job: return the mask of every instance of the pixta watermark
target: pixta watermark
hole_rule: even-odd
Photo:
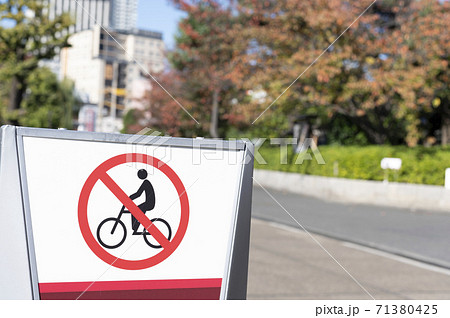
[[[326,163],[316,143],[313,138],[305,138],[301,143],[295,138],[252,138],[254,139],[242,138],[238,139],[232,138],[225,140],[218,139],[188,138],[178,138],[163,135],[160,131],[145,128],[133,136],[127,140],[127,153],[130,157],[128,161],[129,165],[133,165],[136,160],[132,160],[132,156],[150,156],[155,157],[167,163],[171,161],[176,151],[179,151],[180,145],[184,148],[191,148],[190,156],[191,164],[198,165],[211,160],[226,160],[228,164],[246,164],[253,158],[255,162],[261,165],[269,165],[268,160],[260,151],[263,145],[269,143],[270,147],[279,149],[279,162],[269,162],[272,164],[291,164],[300,165],[307,161],[314,161],[320,165],[325,165]],[[254,148],[253,152],[248,152],[246,157],[241,160],[235,155],[236,151],[242,150],[246,142],[250,142]],[[294,157],[289,160],[290,147]]]

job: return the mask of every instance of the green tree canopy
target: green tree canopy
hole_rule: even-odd
[[[72,23],[69,14],[63,14],[50,19],[45,1],[33,0],[5,0],[0,5],[0,79],[2,86],[1,90],[9,94],[2,99],[6,106],[2,112],[3,121],[15,124],[19,122],[20,109],[27,87],[28,78],[38,67],[41,60],[53,58],[62,47],[68,46],[68,28]]]
[[[31,127],[54,128],[65,128],[72,129],[73,116],[73,112],[79,109],[80,101],[74,96],[74,85],[70,80],[66,79],[60,82],[55,74],[49,69],[45,67],[36,68],[28,77],[27,82],[27,89],[24,97],[22,103],[21,111],[22,115],[18,117],[18,121],[19,125]]]

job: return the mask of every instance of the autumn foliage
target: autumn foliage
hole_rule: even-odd
[[[173,90],[199,124],[195,124],[184,111],[162,96],[151,98],[154,102],[158,101],[160,122],[176,133],[195,134],[224,137],[231,134],[285,135],[299,116],[310,115],[318,129],[334,131],[350,127],[363,135],[369,143],[381,144],[386,143],[416,145],[432,138],[450,142],[449,85],[450,1],[434,0],[371,1],[311,0],[255,1],[173,0],[174,5],[187,13],[186,17],[180,21],[176,48],[168,55],[173,70],[165,76],[167,87]],[[167,121],[166,116],[178,118]],[[157,87],[152,94],[160,94]]]

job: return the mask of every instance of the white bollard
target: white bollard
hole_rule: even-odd
[[[450,168],[447,168],[445,171],[445,188],[449,190],[450,190]]]
[[[400,169],[402,164],[402,160],[399,158],[383,158],[381,161],[381,168],[384,169],[398,170]]]
[[[398,179],[398,171],[401,167],[403,161],[399,158],[383,158],[381,161],[381,168],[386,171],[384,173],[384,178],[383,182],[388,184],[389,180],[389,170],[395,170],[395,180],[397,183]]]

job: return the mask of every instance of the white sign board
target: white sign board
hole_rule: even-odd
[[[381,168],[384,169],[398,170],[400,169],[402,164],[402,160],[399,158],[383,158],[381,161]]]
[[[196,141],[198,146],[181,146],[189,140],[166,138],[163,143],[145,143],[107,142],[95,139],[96,134],[89,134],[91,138],[70,139],[70,132],[60,139],[57,132],[51,131],[53,138],[38,134],[24,134],[19,144],[23,149],[24,179],[27,191],[27,202],[31,224],[40,299],[121,299],[125,298],[138,299],[211,299],[228,298],[232,254],[240,202],[251,198],[241,198],[243,172],[247,159],[246,144],[242,143],[237,147],[202,147],[208,140]]]

